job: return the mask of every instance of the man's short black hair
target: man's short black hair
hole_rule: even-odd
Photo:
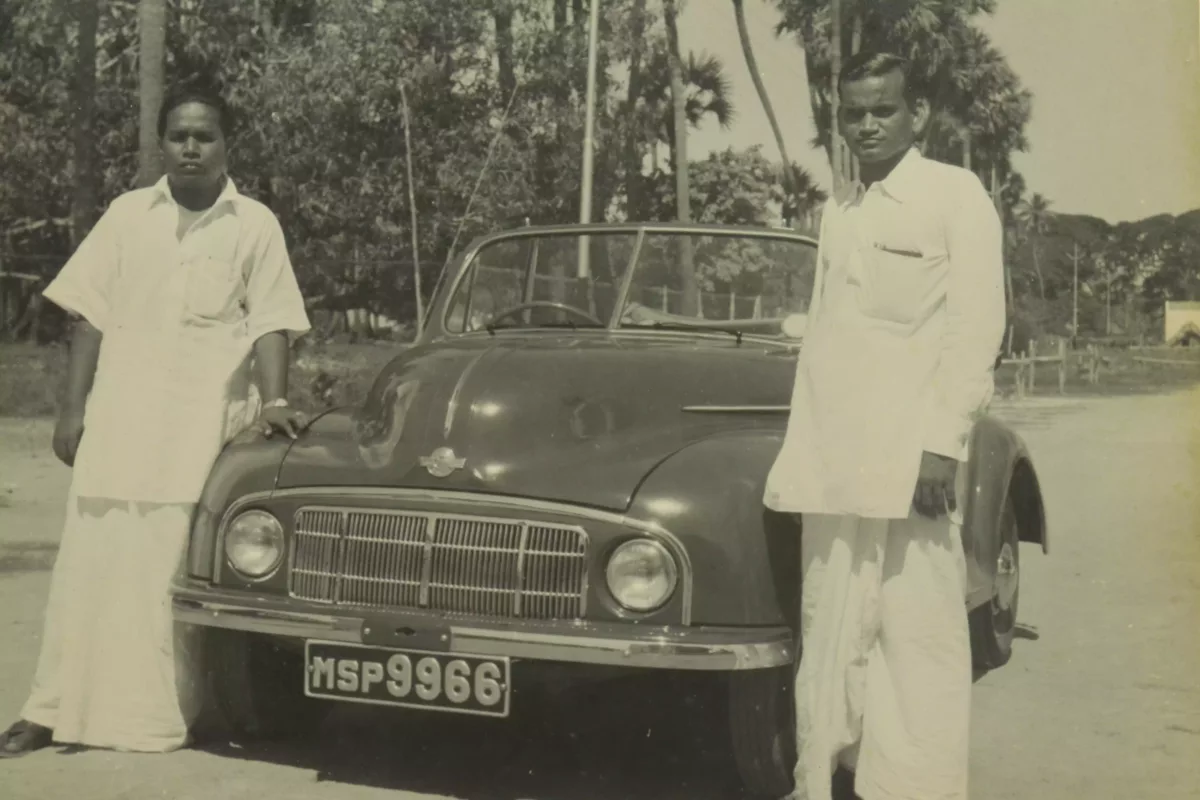
[[[893,52],[863,50],[848,58],[843,64],[839,77],[838,88],[840,93],[846,82],[874,77],[881,77],[895,71],[900,71],[904,81],[904,97],[911,108],[918,99],[929,99],[927,92],[923,88],[915,72],[912,61]]]
[[[218,115],[218,124],[224,137],[228,139],[232,132],[232,116],[229,106],[219,92],[209,87],[198,85],[189,85],[174,88],[165,95],[159,111],[157,121],[157,132],[160,139],[164,136],[167,125],[167,118],[171,111],[187,103],[200,103],[216,110]]]

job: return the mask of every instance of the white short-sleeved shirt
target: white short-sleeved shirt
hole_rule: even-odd
[[[1005,322],[1001,230],[997,214],[979,179],[968,170],[925,159],[913,148],[885,179],[865,188],[859,181],[846,186],[826,203],[820,234],[817,271],[784,443],[768,477],[764,501],[769,508],[785,512],[845,514],[876,518],[905,518],[909,514],[923,450],[965,460],[970,429],[993,395],[993,364],[1000,350]]]
[[[75,464],[73,489],[78,495],[150,502],[195,502],[219,450],[256,414],[249,367],[254,342],[264,334],[282,330],[295,337],[309,331],[309,322],[277,218],[266,206],[241,194],[229,180],[216,202],[180,234],[181,211],[164,178],[155,185],[118,196],[43,295],[52,302],[85,318],[103,333],[95,378],[85,411],[85,429]]]

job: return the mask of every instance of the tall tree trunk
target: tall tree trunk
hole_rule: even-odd
[[[835,191],[839,190],[846,181],[844,150],[840,133],[839,115],[840,103],[838,83],[841,69],[842,53],[842,0],[830,0],[831,18],[831,32],[830,36],[831,54],[830,96],[831,100],[831,141],[833,182]]]
[[[1044,301],[1046,297],[1044,276],[1040,265],[1039,250],[1035,237],[1039,234],[1036,229],[1032,231],[1031,242],[1031,246],[1036,276],[1038,281],[1040,298]]]
[[[859,0],[853,4],[852,13],[851,44],[851,54],[857,54],[861,48],[864,22],[863,17],[863,11],[861,5],[862,0]]]
[[[787,152],[783,135],[767,91],[758,68],[747,26],[744,8],[744,0],[732,0],[742,51],[755,88],[767,118],[779,150],[783,167],[782,171],[787,198],[785,217],[796,215],[800,206],[799,183],[795,175],[794,166]],[[786,224],[794,224],[795,219],[785,219]]]
[[[1008,215],[1002,200],[1000,182],[995,162],[990,165],[990,191],[993,203],[1000,221],[1002,235],[1001,239],[1002,259],[1007,297],[1007,302],[1010,316],[1015,312],[1015,298],[1007,233],[1009,224]]]
[[[76,7],[77,19],[79,25],[73,91],[73,103],[75,110],[72,121],[73,157],[73,183],[71,217],[72,246],[77,248],[93,225],[98,205],[98,193],[93,125],[94,121],[96,76],[96,42],[101,0],[78,0]]]
[[[667,32],[672,102],[674,111],[674,158],[673,167],[675,174],[677,213],[677,219],[682,222],[690,222],[690,189],[687,144],[687,128],[686,101],[683,77],[683,69],[677,24],[677,9],[676,0],[663,0],[665,21]],[[681,251],[683,302],[682,314],[692,316],[700,316],[699,296],[694,267],[693,243],[691,236],[683,236],[680,241]]]
[[[153,184],[162,175],[161,158],[157,133],[157,118],[164,94],[165,68],[166,0],[139,0],[138,15],[139,45],[139,165],[137,185],[143,187]]]
[[[857,0],[852,7],[852,25],[850,41],[850,49],[851,55],[855,55],[860,51],[862,44],[864,22],[863,17],[862,0]],[[860,177],[860,166],[858,158],[851,153],[847,145],[845,146],[846,172],[849,181],[857,181]]]
[[[493,16],[497,45],[498,69],[498,80],[503,102],[507,103],[507,99],[512,93],[516,85],[513,54],[513,9],[508,3],[498,3],[493,11]]]
[[[626,186],[627,215],[630,220],[645,220],[642,179],[642,156],[639,140],[640,127],[635,122],[637,118],[637,103],[642,91],[642,62],[644,47],[646,0],[635,0],[632,10],[632,48],[630,57],[629,78],[625,107],[626,130],[624,146],[625,150],[624,167]]]

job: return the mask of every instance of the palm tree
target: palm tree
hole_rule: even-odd
[[[935,108],[945,106],[953,95],[953,78],[958,73],[961,44],[971,16],[981,10],[989,10],[991,5],[975,0],[905,0],[901,2],[884,2],[861,0],[773,0],[783,17],[778,31],[794,34],[804,50],[809,83],[810,100],[817,129],[815,146],[826,148],[831,165],[838,166],[840,154],[834,148],[836,88],[834,82],[835,54],[856,52],[861,47],[894,49],[911,58],[923,67],[922,79],[932,86],[950,86],[946,97],[934,97]],[[939,119],[953,121],[952,115],[946,114]],[[842,19],[850,19],[850,25],[841,25]],[[935,118],[933,138],[939,125]],[[834,33],[835,11],[838,24]]]
[[[752,81],[773,133],[781,157],[783,183],[789,207],[799,206],[801,196],[800,185],[794,164],[788,155],[781,128],[776,117],[770,99],[758,68],[745,17],[744,0],[732,0],[741,47]]]
[[[161,163],[157,132],[157,116],[163,99],[165,79],[166,0],[139,0],[138,12],[139,48],[139,169],[136,184],[141,187],[153,184],[161,175]]]
[[[675,94],[673,90],[674,71],[677,59],[681,86],[679,95],[682,99],[684,117],[689,127],[698,127],[710,116],[723,128],[729,128],[735,117],[731,84],[725,72],[723,62],[716,56],[689,52],[686,61],[672,51],[669,36],[667,42],[660,42],[651,50],[642,84],[643,113],[641,124],[648,143],[655,148],[660,141],[666,143],[671,163],[676,162]]]
[[[645,32],[647,11],[646,0],[635,0],[631,13],[631,25],[632,47],[630,58],[629,77],[624,112],[626,123],[623,155],[626,187],[627,213],[629,219],[642,219],[644,215],[644,191],[642,183],[642,154],[638,144],[639,126],[634,123],[638,103],[643,91],[643,65]]]
[[[1050,202],[1041,193],[1034,193],[1028,200],[1021,203],[1016,210],[1017,217],[1021,224],[1024,238],[1030,243],[1036,276],[1039,286],[1039,292],[1041,299],[1045,300],[1046,296],[1044,276],[1040,264],[1040,249],[1037,237],[1047,232],[1052,214],[1050,210]]]
[[[674,122],[674,170],[676,182],[677,218],[682,222],[690,222],[690,192],[687,149],[687,130],[689,121],[684,90],[684,74],[678,35],[676,0],[663,0],[664,16],[667,32],[670,80]],[[698,284],[696,280],[691,236],[681,238],[682,290],[683,314],[693,316],[700,315]]]

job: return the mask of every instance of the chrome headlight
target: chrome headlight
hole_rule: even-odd
[[[625,542],[616,548],[610,558],[606,570],[606,576],[608,587],[614,598],[624,607],[632,611],[645,612],[659,608],[669,599],[677,584],[678,572],[675,560],[665,547],[656,541],[648,539],[636,539]]]
[[[224,549],[229,562],[238,573],[247,578],[262,578],[277,568],[284,554],[284,535],[282,525],[275,516],[260,510],[251,510],[238,515],[232,521],[224,535]]]

